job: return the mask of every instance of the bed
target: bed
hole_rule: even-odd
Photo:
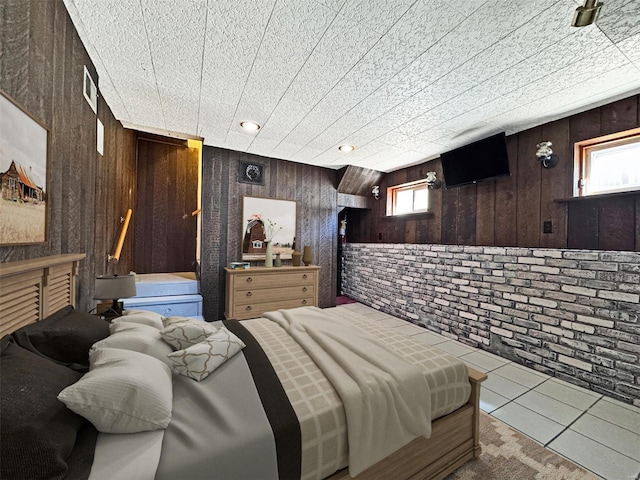
[[[172,394],[170,418],[165,428],[135,433],[97,433],[90,422],[62,407],[74,424],[73,444],[65,446],[62,453],[54,452],[58,478],[178,478],[191,468],[188,478],[350,478],[348,438],[344,407],[331,383],[304,349],[288,335],[275,317],[238,322],[228,321],[221,325],[244,343],[246,347],[199,383],[174,371],[170,376]],[[430,422],[431,438],[419,437],[367,467],[360,468],[355,478],[441,478],[480,454],[478,434],[480,384],[487,376],[462,366],[440,351],[427,358],[424,346],[413,345],[406,337],[396,338],[382,327],[372,332],[409,350],[406,355],[415,355],[415,365],[444,361],[451,372],[462,371],[467,389],[453,411],[436,397],[455,396],[436,372],[428,379],[434,415]],[[3,383],[5,379],[5,352],[10,349],[14,364],[24,365],[23,357],[44,365],[42,355],[28,357],[31,346],[36,350],[44,348],[35,341],[39,325],[46,325],[51,321],[36,322],[48,315],[59,322],[81,314],[67,305],[74,305],[74,284],[79,258],[57,256],[0,265],[0,301],[3,332],[32,330],[30,339],[3,345]],[[75,364],[83,363],[76,358],[65,358],[66,364],[54,366],[70,387],[91,376]],[[86,322],[73,320],[107,340],[111,337],[97,318],[82,317]],[[53,270],[64,271],[66,288],[50,289],[51,280],[41,280]],[[367,320],[354,315],[347,322],[354,325]],[[24,295],[24,289],[39,289],[37,295]],[[8,312],[30,312],[28,316],[21,314],[4,315]],[[331,316],[336,309],[316,313]],[[77,352],[87,358],[88,352]],[[314,391],[306,398],[305,391]],[[48,367],[36,367],[44,372]]]

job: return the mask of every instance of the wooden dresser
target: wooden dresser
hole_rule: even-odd
[[[318,306],[318,296],[319,266],[310,265],[297,267],[289,266],[267,268],[263,267],[254,267],[237,270],[225,268],[226,276],[225,314],[226,319],[246,319],[260,317],[263,312],[305,306]]]

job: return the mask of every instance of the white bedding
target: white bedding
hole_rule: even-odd
[[[429,386],[425,377],[419,369],[401,355],[389,348],[375,336],[347,320],[334,315],[330,315],[315,307],[305,307],[265,313],[264,317],[277,323],[300,344],[328,378],[340,396],[345,409],[348,429],[349,449],[349,471],[351,476],[355,476],[418,437],[430,438],[431,432],[431,407]]]
[[[90,480],[109,480],[120,479],[153,480],[160,459],[164,430],[151,431],[132,434],[99,434],[96,447],[92,469],[90,475]]]
[[[268,459],[272,446],[260,448],[251,438],[258,436],[265,437],[269,427],[263,412],[257,417],[242,411],[248,401],[255,404],[254,387],[243,354],[239,354],[204,381],[199,383],[174,374],[174,418],[163,438],[161,432],[148,432],[153,438],[145,438],[135,435],[100,435],[90,480],[112,478],[133,478],[142,480],[154,478],[223,478],[235,479],[256,478],[262,479],[277,478],[277,466]],[[302,437],[302,479],[323,479],[346,465],[349,452],[344,408],[338,395],[326,376],[296,341],[274,322],[261,318],[241,322],[258,341],[274,368],[299,420]],[[455,358],[351,312],[340,309],[340,315],[353,325],[366,330],[417,367],[427,381],[428,392],[426,403],[430,405],[429,420],[449,414],[467,402],[470,392],[466,365]],[[200,475],[184,477],[194,462],[199,462],[197,469]],[[253,464],[256,459],[270,466],[261,470]],[[338,314],[337,309],[325,309],[324,313],[331,316]],[[240,473],[230,473],[237,467],[250,469]],[[163,450],[161,458],[157,460],[161,441]],[[232,438],[224,439],[223,435],[231,434]],[[233,390],[229,399],[227,389]]]

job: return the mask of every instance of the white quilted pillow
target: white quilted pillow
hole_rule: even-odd
[[[163,322],[163,316],[155,312],[140,310],[124,310],[122,316],[112,320],[112,323],[124,322],[144,324],[155,328],[161,331],[164,327]]]
[[[58,395],[58,399],[65,403],[68,408],[90,421],[98,431],[106,433],[133,433],[152,430],[165,429],[171,420],[173,395],[170,369],[165,364],[150,356],[136,352],[114,348],[97,348],[90,351],[90,371],[74,384],[66,388]]]
[[[174,323],[165,328],[161,333],[163,340],[177,350],[185,349],[193,345],[201,342],[211,335],[215,333],[218,329],[203,321],[190,320],[178,323]]]
[[[169,366],[173,365],[166,356],[174,350],[164,342],[161,336],[161,332],[155,328],[150,326],[122,321],[117,323],[112,323],[109,328],[112,335],[95,343],[91,348],[118,348],[146,354],[156,358]]]
[[[197,381],[203,380],[211,373],[228,360],[243,349],[245,345],[240,339],[225,327],[221,327],[213,334],[208,337],[202,342],[191,346],[185,349],[174,352],[168,355],[169,359],[173,362],[174,368],[179,374],[189,377]]]
[[[163,317],[162,321],[163,323],[164,328],[168,327],[175,324],[192,322],[197,320],[194,319],[189,317],[177,316],[170,316],[166,317]]]

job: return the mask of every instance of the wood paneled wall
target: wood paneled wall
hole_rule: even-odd
[[[561,248],[584,248],[606,250],[640,250],[640,194],[576,200],[569,202],[556,202],[572,195],[573,169],[573,146],[575,142],[638,127],[640,123],[640,94],[613,103],[533,128],[507,137],[507,144],[511,176],[451,189],[444,188],[430,191],[431,213],[397,218],[386,217],[386,196],[382,196],[372,210],[349,213],[348,242],[420,243]],[[442,170],[440,158],[426,163],[389,173],[381,180],[381,192],[385,194],[387,187],[423,178],[427,171],[435,171],[442,180]],[[535,157],[536,144],[542,141],[552,141],[554,151],[560,158],[560,162],[555,168],[545,169]],[[543,233],[543,221],[552,221],[553,233]]]
[[[206,319],[223,318],[225,281],[223,267],[241,258],[242,214],[242,195],[297,200],[297,241],[299,246],[310,245],[313,253],[313,264],[321,265],[319,301],[321,307],[335,306],[336,285],[337,227],[337,193],[335,185],[335,171],[317,167],[211,147],[203,147],[203,175],[201,253],[201,288],[204,299],[204,315]],[[238,183],[239,161],[257,161],[265,165],[265,186]]]
[[[134,270],[138,273],[152,273],[194,271],[196,254],[197,217],[190,214],[197,209],[198,169],[199,151],[194,148],[188,148],[186,141],[161,140],[139,137],[138,144],[136,220],[134,224],[135,238]]]
[[[102,100],[99,104],[99,117],[105,125],[105,156],[100,156],[96,150],[96,115],[83,98],[83,68],[85,64],[95,80],[97,76],[94,68],[61,0],[2,0],[0,12],[0,87],[49,128],[48,199],[49,230],[47,243],[41,245],[0,247],[0,262],[6,262],[62,253],[86,253],[87,257],[81,264],[78,282],[79,298],[78,308],[91,309],[95,275],[106,272],[106,255],[111,249],[119,230],[118,218],[131,206],[135,165],[135,134],[122,128]],[[132,238],[128,238],[120,265],[109,266],[109,273],[130,271]]]
[[[98,115],[104,125],[105,133],[104,156],[97,155],[95,214],[95,265],[96,275],[105,274],[126,274],[133,270],[134,252],[134,226],[138,220],[139,215],[135,208],[136,188],[136,132],[122,127],[113,115],[101,96],[99,100]],[[121,220],[130,207],[134,210],[119,261],[116,263],[108,261],[108,254],[113,254],[122,224]]]

